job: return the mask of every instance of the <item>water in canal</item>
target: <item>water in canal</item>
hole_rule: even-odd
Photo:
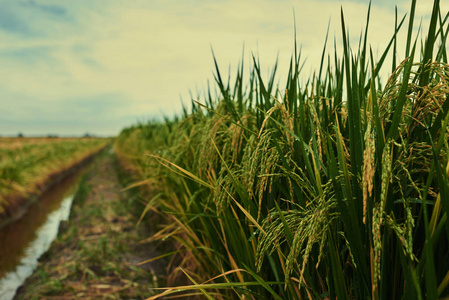
[[[27,277],[31,275],[38,263],[39,257],[46,252],[57,235],[60,222],[68,219],[72,202],[79,180],[86,169],[85,168],[65,178],[60,182],[49,189],[43,194],[37,202],[30,206],[29,210],[21,219],[6,226],[0,229],[0,300],[9,300],[13,298],[16,291],[23,283]]]

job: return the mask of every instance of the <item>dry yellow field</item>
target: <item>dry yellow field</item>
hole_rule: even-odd
[[[109,139],[91,138],[0,138],[0,214],[4,214],[9,215],[12,206],[17,206],[18,199],[26,198],[32,194],[37,194],[52,182],[91,155],[106,146],[110,141]]]

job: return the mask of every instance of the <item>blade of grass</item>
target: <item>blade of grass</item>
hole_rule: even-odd
[[[216,188],[207,183],[192,173],[184,169],[162,157],[151,154],[147,155],[154,158],[157,160],[164,166],[181,176],[189,178],[201,185],[203,185],[213,190]],[[172,166],[175,168],[180,171],[180,173],[169,167]]]
[[[244,265],[246,269],[261,286],[262,286],[272,295],[274,299],[277,299],[282,300],[282,298],[278,295],[276,293],[269,285],[269,284],[248,267],[249,266]]]

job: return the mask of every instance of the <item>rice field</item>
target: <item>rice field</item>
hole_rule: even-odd
[[[416,1],[412,1],[409,16],[396,20],[395,33],[379,58],[375,61],[369,42],[369,7],[365,31],[361,34],[358,45],[350,45],[342,11],[342,48],[328,50],[325,43],[321,64],[305,84],[300,79],[302,59],[296,44],[284,85],[276,85],[276,64],[270,77],[263,78],[259,58],[253,57],[248,75],[242,60],[232,82],[223,77],[216,62],[215,86],[208,89],[203,98],[192,100],[191,109],[185,108],[182,116],[160,122],[141,123],[123,130],[115,142],[115,149],[123,165],[132,171],[136,179],[131,187],[141,187],[146,206],[141,215],[141,222],[150,222],[155,214],[164,217],[157,232],[146,241],[173,242],[177,249],[163,256],[171,256],[172,262],[167,268],[167,286],[151,299],[178,293],[212,299],[433,299],[449,297],[449,201],[449,100],[449,69],[447,58],[448,13],[439,10],[439,1],[434,1],[427,32],[422,39],[412,30],[417,21],[413,19]],[[405,53],[397,53],[399,35],[406,36]],[[385,68],[393,71],[386,82],[380,81],[379,72]],[[385,65],[386,57],[393,57],[391,65]],[[188,284],[179,284],[180,280],[187,280]]]
[[[111,141],[107,139],[89,138],[0,138],[0,215],[4,215],[6,218],[11,215],[11,211],[20,199],[25,199],[34,194],[38,194],[50,184],[57,179],[59,175],[70,170],[75,165],[79,163],[89,156],[103,148]]]

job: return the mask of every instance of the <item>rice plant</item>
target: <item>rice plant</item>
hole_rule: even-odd
[[[405,53],[402,61],[393,60],[392,72],[387,82],[381,83],[379,73],[387,56],[398,57],[396,43],[406,18],[396,21],[394,36],[378,60],[374,60],[368,41],[369,15],[357,49],[352,49],[346,29],[343,10],[341,14],[343,50],[327,56],[325,46],[319,71],[305,85],[300,82],[301,53],[295,48],[284,88],[275,85],[276,65],[267,81],[262,78],[259,60],[254,57],[248,84],[243,83],[243,60],[238,70],[235,82],[225,82],[216,63],[215,81],[220,95],[216,100],[208,90],[208,99],[194,99],[190,114],[186,109],[182,118],[162,123],[152,122],[125,129],[117,139],[116,148],[140,176],[135,186],[149,184],[157,196],[147,200],[142,219],[150,209],[164,216],[166,220],[148,241],[171,239],[176,243],[168,284],[176,284],[175,276],[187,279],[187,284],[170,287],[150,299],[181,292],[213,299],[237,298],[244,299],[433,299],[449,296],[449,225],[447,221],[449,209],[449,113],[449,69],[445,44],[448,32],[448,13],[440,12],[439,1],[435,0],[426,39],[420,42],[413,34],[415,1],[411,2]]]

